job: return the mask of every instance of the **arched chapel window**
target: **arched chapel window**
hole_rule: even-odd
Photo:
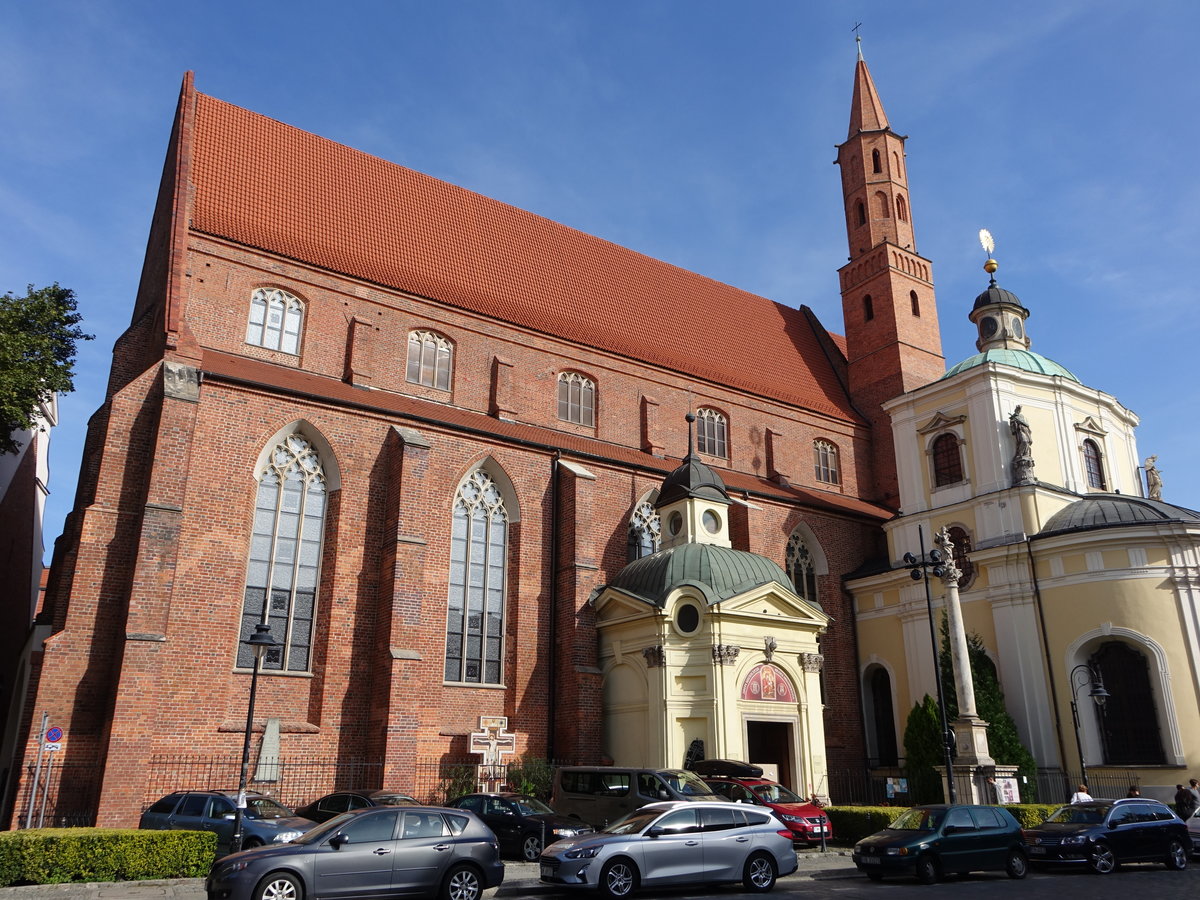
[[[509,516],[499,486],[484,469],[476,469],[459,487],[453,504],[445,672],[445,681],[493,684],[501,683],[501,659],[506,589]]]
[[[649,501],[642,501],[634,510],[629,526],[629,551],[628,557],[631,561],[656,553],[660,546],[661,523],[659,515]]]
[[[920,317],[921,313],[920,308],[920,301],[917,292],[914,290],[910,292],[910,300],[912,315],[915,317]]]
[[[446,391],[450,390],[450,385],[453,357],[453,346],[446,338],[429,331],[414,331],[409,334],[406,378],[407,382]]]
[[[1108,641],[1100,645],[1089,661],[1100,673],[1110,694],[1103,707],[1095,707],[1099,721],[1105,765],[1160,765],[1166,762],[1159,727],[1157,705],[1151,682],[1148,659],[1140,650],[1122,641]]]
[[[818,482],[830,484],[840,484],[840,474],[838,452],[838,448],[827,440],[816,440],[813,445],[814,451],[814,461],[815,477]]]
[[[796,594],[811,603],[820,606],[815,568],[813,556],[802,535],[798,530],[790,536],[786,550],[786,569]]]
[[[590,379],[576,372],[563,372],[558,377],[558,418],[564,421],[589,427],[594,426],[595,394],[595,385]]]
[[[248,639],[258,623],[267,623],[278,646],[270,649],[263,661],[263,670],[308,671],[311,666],[311,648],[327,495],[325,474],[318,453],[302,435],[293,432],[276,446],[259,478],[236,665],[245,668],[253,667],[253,651],[241,641]]]
[[[963,481],[964,476],[958,436],[952,433],[942,433],[933,441],[932,452],[935,488],[958,483]]]
[[[900,221],[907,222],[908,218],[907,206],[905,198],[901,195],[897,195],[896,201],[897,211],[897,216]]]
[[[296,297],[282,290],[259,288],[252,293],[245,343],[298,356],[304,309],[302,302]]]
[[[727,422],[724,414],[709,408],[700,408],[697,412],[697,449],[701,452],[713,456],[724,458],[728,458],[727,435]]]
[[[872,151],[872,165],[873,173],[881,173],[882,171],[880,152],[876,149]]]
[[[1090,438],[1084,440],[1082,445],[1086,474],[1089,487],[1100,490],[1107,490],[1101,453],[1097,443]]]

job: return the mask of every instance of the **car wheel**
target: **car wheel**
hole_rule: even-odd
[[[537,861],[541,854],[543,847],[540,835],[532,833],[525,836],[522,843],[522,854],[525,861],[530,862]]]
[[[614,898],[621,898],[629,896],[638,886],[639,878],[636,867],[630,860],[619,858],[607,863],[601,871],[599,882],[599,887],[603,896]]]
[[[1168,846],[1167,858],[1164,862],[1169,869],[1178,870],[1182,870],[1187,867],[1188,857],[1188,850],[1180,840],[1176,839],[1172,839]]]
[[[444,880],[440,897],[444,900],[479,900],[484,890],[479,872],[470,865],[460,865],[451,869]]]
[[[939,879],[940,873],[936,859],[927,853],[918,858],[915,867],[915,875],[919,882],[923,884],[935,884]]]
[[[242,845],[242,849],[250,849],[256,847],[263,846],[263,842],[261,839],[254,837],[249,837],[244,839]]]
[[[777,867],[774,860],[768,853],[756,853],[749,858],[745,864],[743,876],[743,885],[748,892],[763,893],[770,891],[774,887],[777,876]]]
[[[1028,873],[1028,863],[1025,854],[1019,850],[1011,850],[1006,858],[1005,871],[1009,878],[1014,879],[1024,879]]]
[[[1118,865],[1116,857],[1111,848],[1105,842],[1097,842],[1088,860],[1088,864],[1092,871],[1098,874],[1108,874],[1114,871]]]
[[[268,875],[259,882],[254,891],[253,896],[254,900],[302,900],[304,895],[302,886],[296,877],[284,872],[277,872]]]

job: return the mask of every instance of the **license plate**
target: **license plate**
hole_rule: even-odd
[[[1045,847],[1035,845],[1028,848],[1031,855],[1045,855],[1047,851]]]
[[[542,865],[540,868],[540,876],[543,878],[548,878],[553,877],[554,873],[554,867],[547,865]]]
[[[864,856],[859,859],[860,864],[869,865],[873,865],[880,864],[881,860],[877,857]]]

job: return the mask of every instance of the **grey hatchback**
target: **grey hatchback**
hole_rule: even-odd
[[[205,883],[208,900],[312,900],[402,896],[438,897],[442,900],[479,900],[484,890],[502,883],[504,872],[495,836],[471,812],[433,807],[379,807],[344,813],[312,829],[288,844],[263,846],[216,860]]]
[[[142,814],[138,827],[150,830],[183,830],[210,831],[216,833],[218,856],[230,852],[233,833],[237,791],[178,791],[161,798]],[[290,841],[316,824],[307,818],[301,817],[264,794],[248,791],[246,809],[243,817],[244,847],[248,848],[264,844]]]

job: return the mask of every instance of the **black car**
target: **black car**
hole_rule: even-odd
[[[887,828],[861,840],[854,846],[853,859],[857,867],[873,881],[878,881],[888,874],[911,874],[924,884],[935,883],[946,873],[963,874],[974,871],[1003,870],[1010,878],[1021,879],[1027,875],[1027,861],[1020,825],[1006,809],[996,806],[940,804],[914,807],[904,812]]]
[[[229,852],[234,831],[237,791],[209,791],[179,791],[161,798],[142,814],[139,824],[141,829],[211,831],[217,835],[217,855]],[[300,816],[261,793],[247,792],[243,821],[243,847],[248,848],[266,844],[288,842],[311,828],[315,823],[307,818]]]
[[[323,796],[309,804],[297,809],[297,814],[318,823],[324,822],[344,812],[381,806],[407,806],[420,805],[415,799],[405,794],[388,790],[379,790],[371,792],[351,791],[337,792]]]
[[[1143,798],[1129,798],[1116,800],[1097,800],[1064,806],[1055,811],[1042,825],[1024,832],[1031,863],[1052,863],[1085,866],[1100,874],[1110,873],[1124,862],[1163,862],[1168,868],[1179,870],[1186,868],[1192,842],[1185,824],[1165,803]]]
[[[509,792],[467,794],[449,803],[448,807],[466,809],[474,813],[497,835],[502,852],[515,854],[527,861],[536,861],[545,846],[564,838],[593,833],[594,829],[578,819],[560,815],[541,801],[531,796]]]

